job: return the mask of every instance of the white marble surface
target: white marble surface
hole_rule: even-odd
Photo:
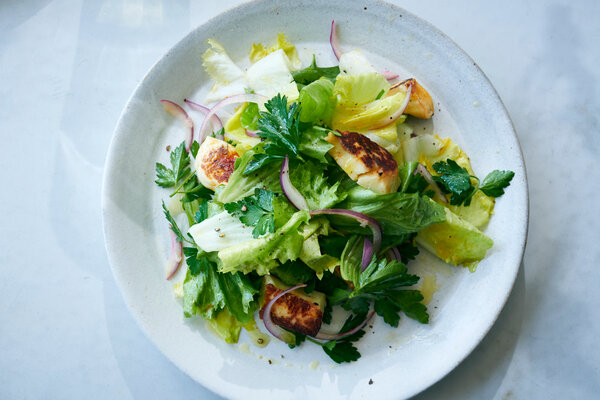
[[[0,399],[77,398],[99,399],[112,398],[218,398],[186,376],[157,351],[132,320],[112,277],[103,243],[100,204],[101,181],[104,159],[114,126],[127,99],[144,74],[165,51],[198,24],[241,1],[93,0],[4,0],[0,2],[0,132],[4,153],[0,159],[1,189],[0,258]],[[600,177],[596,160],[599,155],[600,65],[600,3],[596,1],[572,1],[436,2],[409,1],[395,2],[443,30],[474,58],[496,87],[514,121],[526,160],[530,187],[531,215],[528,245],[517,284],[500,318],[476,351],[450,375],[417,397],[421,399],[453,398],[468,399],[530,399],[597,398],[600,391],[600,322],[595,317],[600,300],[600,220],[595,193]]]

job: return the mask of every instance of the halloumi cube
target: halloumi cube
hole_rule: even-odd
[[[326,305],[326,296],[322,293],[316,291],[306,294],[303,289],[296,289],[283,296],[274,303],[271,312],[271,319],[278,325],[296,332],[311,336],[315,336],[319,331],[321,327],[323,315],[323,311]],[[273,298],[283,291],[289,288],[276,278],[272,276],[265,276],[262,289],[262,306],[259,315],[263,319],[264,308]]]
[[[379,194],[385,194],[397,191],[400,184],[398,165],[394,158],[387,150],[360,133],[352,132],[340,132],[340,137],[330,132],[326,139],[334,147],[328,152],[343,170],[355,181],[361,186],[371,190]]]
[[[197,153],[195,161],[196,175],[200,183],[211,190],[215,190],[219,185],[223,185],[227,183],[230,176],[234,170],[235,161],[239,156],[234,147],[226,142],[209,136],[204,140]]]

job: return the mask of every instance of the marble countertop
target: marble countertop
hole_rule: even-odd
[[[0,399],[66,398],[104,399],[109,398],[218,398],[175,367],[146,338],[131,317],[112,276],[103,242],[100,200],[102,171],[111,134],[127,100],[148,69],[177,41],[199,24],[242,1],[90,0],[7,0],[0,2],[0,133],[5,153],[0,159],[1,192],[0,259],[3,275],[0,286]],[[410,0],[394,2],[435,25],[462,47],[483,69],[501,96],[515,124],[527,166],[530,191],[530,228],[526,253],[515,288],[498,321],[476,350],[453,372],[416,398],[505,399],[596,399],[600,390],[600,320],[593,317],[600,300],[600,218],[594,193],[599,181],[600,61],[600,1],[473,2],[464,0],[434,3]]]

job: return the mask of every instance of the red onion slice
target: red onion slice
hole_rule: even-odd
[[[284,330],[274,323],[271,316],[271,310],[276,301],[286,294],[294,290],[308,286],[305,284],[301,284],[281,292],[275,296],[268,302],[264,309],[263,314],[263,321],[266,328],[273,336],[282,341],[286,342],[283,337],[285,335],[290,333]]]
[[[382,128],[389,125],[393,123],[400,117],[401,117],[409,103],[412,91],[413,85],[414,85],[412,81],[406,81],[403,85],[406,89],[405,98],[403,102],[396,112],[392,116],[386,117],[374,123],[374,127],[371,129],[377,129]]]
[[[396,79],[400,76],[399,75],[389,70],[385,70],[381,72],[381,76],[382,74],[386,80],[391,81]]]
[[[425,180],[433,190],[438,199],[444,203],[448,202],[444,194],[439,186],[425,166],[419,163],[414,173],[419,173]]]
[[[207,107],[187,99],[183,101],[193,110],[201,112],[205,117],[210,113],[210,108]],[[223,124],[220,118],[215,114],[213,114],[211,122],[213,131],[217,131],[223,128]]]
[[[167,266],[167,275],[166,279],[169,280],[174,276],[179,269],[183,259],[183,255],[182,254],[183,250],[183,246],[182,242],[177,241],[177,238],[174,232],[170,229],[169,229],[171,241],[171,251]]]
[[[338,340],[351,335],[357,332],[363,328],[373,317],[376,311],[371,311],[365,320],[358,326],[346,332],[342,333],[334,334],[320,331],[317,335],[314,336],[315,339],[324,340]]]
[[[169,100],[163,99],[160,101],[167,112],[181,121],[186,129],[189,129],[189,136],[186,140],[186,150],[189,151],[193,141],[194,131],[194,124],[192,119],[188,115],[184,109],[177,104]]]
[[[377,253],[381,247],[382,239],[382,230],[381,226],[378,221],[364,214],[355,211],[343,209],[321,209],[310,211],[310,215],[340,215],[349,217],[353,218],[359,222],[362,227],[368,226],[372,230],[373,238],[373,252]]]
[[[246,135],[249,137],[256,137],[254,138],[261,137],[256,133],[259,131],[256,131],[245,129]]]
[[[364,238],[363,252],[361,266],[361,272],[365,270],[370,263],[373,255],[373,245],[371,241],[368,237]]]
[[[340,57],[342,54],[338,41],[338,39],[336,27],[335,20],[332,20],[331,26],[330,37],[330,44],[333,52],[337,60],[339,61]]]
[[[401,261],[401,254],[398,248],[397,247],[393,247],[392,250],[394,253],[398,261]]]
[[[260,104],[262,104],[269,99],[265,96],[257,94],[238,94],[226,98],[220,101],[216,104],[212,108],[205,118],[202,124],[198,133],[198,142],[201,144],[209,133],[208,126],[211,119],[213,115],[215,115],[217,111],[228,105],[242,103],[250,102]]]
[[[397,247],[393,247],[389,249],[386,254],[390,259],[401,262],[401,255]]]
[[[280,182],[283,192],[286,197],[296,208],[300,210],[304,209],[308,210],[308,206],[306,201],[302,194],[295,188],[291,182],[289,175],[289,159],[286,154],[280,172]]]

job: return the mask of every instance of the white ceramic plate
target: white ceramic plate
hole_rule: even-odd
[[[215,392],[230,398],[403,398],[416,394],[439,380],[460,363],[476,346],[494,323],[510,292],[518,271],[525,245],[528,214],[526,174],[518,142],[510,120],[493,87],[472,60],[445,36],[430,25],[401,9],[378,1],[351,2],[295,0],[291,1],[258,1],[230,10],[193,31],[164,56],[152,69],[134,93],[119,122],[108,153],[103,186],[103,211],[106,245],[113,272],[133,315],[144,331],[163,353],[191,377]],[[281,30],[295,43],[306,65],[314,51],[321,66],[336,63],[327,44],[331,19],[337,20],[343,50],[362,48],[375,66],[400,72],[403,77],[416,77],[434,97],[437,112],[432,121],[419,128],[452,137],[470,155],[475,172],[481,176],[494,169],[509,169],[517,172],[506,194],[497,201],[495,214],[485,232],[496,242],[474,275],[463,269],[448,267],[423,252],[410,269],[420,274],[435,275],[439,288],[429,306],[431,323],[424,326],[403,317],[399,329],[389,329],[379,319],[358,346],[363,356],[358,362],[336,366],[317,346],[306,344],[295,350],[274,341],[264,349],[226,344],[209,332],[201,319],[184,320],[179,302],[174,297],[171,284],[164,279],[168,248],[167,225],[160,209],[160,201],[168,194],[153,183],[155,161],[167,161],[166,144],[176,145],[182,141],[184,133],[179,124],[164,112],[158,100],[165,98],[180,102],[185,98],[201,99],[209,80],[201,65],[201,55],[206,48],[205,39],[215,38],[224,45],[235,62],[243,63],[253,42],[270,43]],[[249,342],[244,333],[240,342]]]

